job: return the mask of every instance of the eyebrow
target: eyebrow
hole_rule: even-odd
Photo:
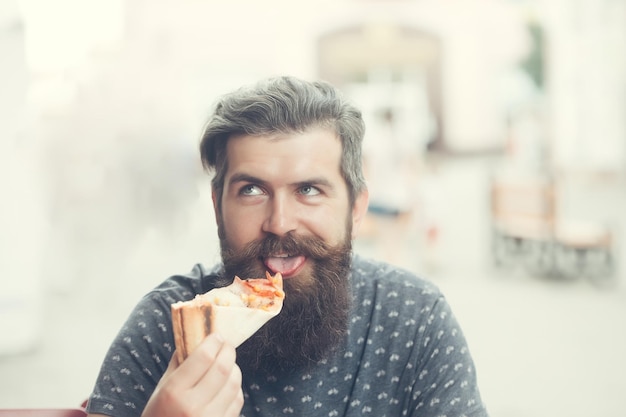
[[[265,181],[257,177],[244,173],[234,173],[230,178],[228,183],[249,182],[263,184],[265,184]]]
[[[230,177],[229,182],[231,184],[243,182],[247,182],[262,185],[262,186],[267,185],[267,181],[253,175],[245,173],[235,173]],[[331,189],[335,188],[333,184],[324,177],[314,177],[304,180],[289,184],[291,185],[301,187],[301,186],[312,185],[320,185]]]

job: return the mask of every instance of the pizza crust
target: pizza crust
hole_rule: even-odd
[[[197,305],[184,305],[184,303],[178,303],[172,306],[172,316],[173,330],[177,357],[180,364],[201,342],[204,338],[214,331],[213,318],[213,307],[211,304]]]
[[[188,301],[175,303],[171,305],[173,331],[177,357],[180,364],[209,334],[217,332],[230,344],[237,347],[251,336],[266,323],[281,311],[285,294],[282,290],[282,276],[278,272],[274,277],[267,273],[265,278],[242,280],[236,277],[230,286],[214,289],[204,294],[197,295],[194,299]]]

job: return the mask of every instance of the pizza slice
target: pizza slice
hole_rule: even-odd
[[[194,299],[175,303],[171,306],[173,330],[177,356],[180,364],[210,333],[217,332],[228,342],[236,347],[242,343],[251,336],[267,322],[281,311],[285,295],[282,283],[282,276],[279,272],[273,276],[268,271],[265,278],[255,278],[243,280],[236,276],[232,284],[225,287],[216,288],[206,293],[197,295]]]

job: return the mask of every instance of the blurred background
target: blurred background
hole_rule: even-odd
[[[364,155],[371,196],[368,219],[355,245],[358,252],[392,261],[441,286],[465,331],[476,362],[483,396],[493,417],[625,416],[626,291],[624,284],[626,184],[626,0],[336,0],[332,1],[86,0],[1,0],[0,11],[0,407],[76,407],[89,395],[105,351],[138,298],[171,274],[187,272],[195,262],[210,264],[220,260],[207,177],[202,173],[197,154],[198,136],[216,96],[265,76],[287,74],[334,82],[362,108],[367,124]]]

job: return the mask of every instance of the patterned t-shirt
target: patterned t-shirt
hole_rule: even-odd
[[[474,365],[463,334],[443,295],[434,285],[390,265],[354,256],[350,280],[354,297],[348,333],[342,344],[331,357],[306,371],[293,370],[280,374],[249,374],[243,370],[244,407],[241,413],[242,417],[271,416],[432,416],[488,416],[478,390]],[[173,355],[174,347],[171,323],[170,306],[173,302],[191,299],[194,295],[212,289],[218,279],[218,266],[209,271],[197,264],[189,274],[170,277],[140,301],[115,339],[106,356],[88,405],[89,412],[121,417],[139,416]]]

